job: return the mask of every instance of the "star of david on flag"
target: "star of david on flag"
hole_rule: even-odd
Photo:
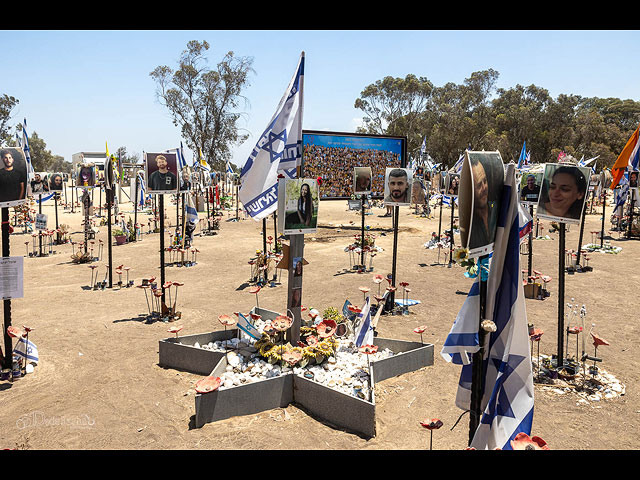
[[[506,166],[501,208],[487,283],[486,313],[485,318],[493,320],[498,329],[485,337],[482,371],[481,406],[482,414],[470,446],[479,449],[511,449],[510,442],[519,432],[531,433],[534,405],[533,377],[530,356],[526,311],[519,259],[520,233],[523,219],[519,212],[515,174],[515,163]],[[462,369],[455,402],[459,408],[467,411],[470,407],[472,382],[473,354],[479,350],[479,278],[473,285],[460,311],[444,344],[441,354],[446,361],[462,365]]]
[[[303,109],[304,51],[302,52],[295,72],[275,112],[244,165],[240,174],[241,185],[239,191],[239,197],[247,212],[255,221],[259,220],[271,214],[277,209],[278,183],[278,173],[284,173],[290,178],[295,178],[295,169],[301,162],[302,123]]]

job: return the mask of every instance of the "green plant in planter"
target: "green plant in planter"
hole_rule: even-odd
[[[126,234],[123,229],[119,228],[116,228],[112,230],[112,236],[115,237],[122,236],[126,236]]]

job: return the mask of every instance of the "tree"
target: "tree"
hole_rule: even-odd
[[[0,98],[0,144],[9,144],[13,139],[11,135],[11,129],[9,126],[9,122],[11,118],[11,112],[13,109],[19,102],[15,97],[4,94]]]
[[[223,170],[227,159],[231,158],[231,148],[243,142],[248,138],[248,134],[241,134],[237,123],[242,114],[236,111],[242,99],[247,100],[240,93],[248,84],[253,62],[252,57],[236,57],[232,51],[226,53],[214,70],[207,68],[204,54],[210,47],[206,41],[200,42],[193,40],[188,42],[187,47],[181,54],[178,69],[174,71],[169,66],[159,66],[149,74],[157,83],[157,98],[170,112],[174,125],[179,126],[188,147],[195,151],[201,150],[205,158],[214,170]]]
[[[408,150],[410,151],[421,144],[423,138],[416,130],[417,122],[424,111],[433,88],[433,84],[426,78],[409,74],[404,78],[395,78],[388,76],[366,87],[355,102],[354,107],[363,111],[365,115],[363,119],[364,127],[357,128],[360,133],[396,135],[407,136],[409,141]]]

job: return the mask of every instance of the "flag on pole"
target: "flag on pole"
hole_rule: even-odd
[[[479,449],[511,449],[510,442],[519,432],[531,433],[534,404],[533,373],[530,360],[529,341],[524,294],[519,263],[519,233],[521,229],[514,164],[509,164],[506,169],[501,208],[487,283],[485,317],[495,323],[496,331],[488,334],[484,347],[485,353],[482,364],[483,380],[481,395],[482,416],[470,446]],[[470,406],[473,360],[470,355],[479,349],[477,333],[479,326],[479,280],[475,280],[441,352],[446,361],[463,364],[455,405],[464,410],[468,410]]]
[[[453,168],[454,173],[460,173],[462,169],[463,165],[464,162],[463,162],[465,155],[463,152],[456,163]]]
[[[425,154],[426,150],[426,136],[424,136],[423,139],[422,146],[421,144],[420,154],[421,156]]]
[[[611,170],[613,177],[613,179],[609,189],[615,189],[623,176],[626,169],[637,170],[639,162],[640,156],[639,126],[632,134],[613,166]]]
[[[525,140],[522,147],[519,158],[517,166],[518,169],[521,169],[525,164],[527,156],[526,151],[526,140]]]
[[[29,340],[23,337],[20,337],[17,342],[14,348],[13,352],[13,356],[19,358],[25,359],[28,363],[32,363],[37,364],[39,360],[39,356],[37,348],[35,344]]]
[[[239,194],[240,199],[248,214],[256,221],[268,216],[277,209],[278,187],[278,173],[283,170],[289,171],[299,165],[301,160],[302,122],[303,106],[304,52],[302,52],[295,72],[274,114],[243,167],[240,175],[241,183]]]
[[[629,182],[627,178],[623,176],[620,180],[619,185],[622,187],[614,191],[615,195],[615,204],[614,211],[618,208],[623,206],[627,199],[629,191],[630,186]]]
[[[355,333],[355,343],[357,347],[361,347],[363,345],[373,344],[374,336],[373,328],[371,320],[370,303],[370,299],[368,296],[359,316],[360,321]]]
[[[198,214],[192,194],[187,193],[187,201],[185,205],[186,218],[188,222],[195,226],[198,222]]]
[[[208,173],[212,170],[208,163],[204,158],[201,150],[199,147],[198,151],[199,155],[198,160],[198,167],[202,169]]]
[[[26,130],[27,126],[26,117],[24,120],[22,131],[22,145],[26,160],[27,164],[27,168],[28,180],[29,182],[35,178],[35,172],[32,163],[31,159],[29,146],[28,137]]]
[[[138,196],[137,200],[138,206],[143,207],[144,207],[145,203],[145,195],[144,195],[146,188],[144,181],[144,176],[141,171],[137,173],[138,181]]]
[[[253,324],[241,313],[237,311],[238,320],[237,324],[240,329],[249,336],[258,341],[261,337],[261,334]]]

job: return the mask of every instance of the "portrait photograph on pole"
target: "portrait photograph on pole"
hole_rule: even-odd
[[[543,171],[535,172],[524,173],[521,178],[520,185],[520,200],[522,204],[529,205],[537,205],[540,193],[543,176]]]
[[[147,187],[147,193],[153,194],[178,193],[178,176],[177,157],[175,153],[169,153],[165,152],[159,153],[151,153],[145,152],[144,156],[145,174],[145,179]]]
[[[277,216],[280,229],[284,235],[295,234],[316,233],[317,229],[319,198],[319,187],[316,179],[306,178],[299,178],[295,179],[280,179],[278,187],[279,191],[284,193],[284,201],[279,201],[279,210]]]
[[[544,218],[565,223],[580,224],[587,190],[587,181],[590,177],[590,168],[566,164],[546,164],[536,214],[540,218]]]
[[[411,199],[411,193],[413,182],[413,174],[412,169],[404,168],[387,168],[385,176],[384,205],[397,206],[405,206],[410,205]]]
[[[0,149],[0,207],[6,207],[19,205],[25,202],[28,192],[27,167],[24,151],[21,148],[11,147],[4,147]]]
[[[448,173],[445,178],[446,178],[446,183],[445,194],[453,196],[458,196],[459,192],[460,175],[456,173]]]
[[[354,167],[353,193],[356,195],[367,195],[371,193],[372,181],[372,172],[371,167]]]
[[[499,152],[481,152],[467,151],[461,174],[459,197],[460,234],[462,245],[469,250],[469,256],[473,258],[489,254],[493,250],[504,180],[504,164]]]
[[[49,176],[49,191],[62,191],[63,189],[63,174],[61,173],[54,173]]]
[[[76,167],[77,168],[76,173],[76,187],[92,188],[96,186],[97,170],[95,163],[78,163]]]

